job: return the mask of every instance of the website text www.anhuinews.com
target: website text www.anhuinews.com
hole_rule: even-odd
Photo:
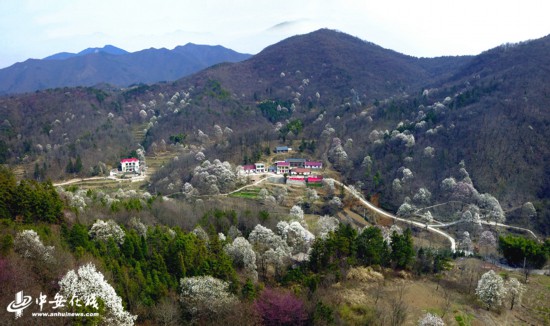
[[[32,315],[34,317],[95,317],[99,316],[99,313],[82,313],[62,312],[52,312],[48,313],[44,312],[33,312]]]

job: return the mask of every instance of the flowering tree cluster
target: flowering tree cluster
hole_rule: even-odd
[[[488,308],[495,308],[501,306],[503,300],[506,294],[506,291],[502,277],[501,277],[492,270],[491,270],[482,275],[482,276],[478,283],[476,290],[476,294],[480,301]]]
[[[14,250],[18,253],[24,258],[34,259],[46,262],[53,262],[54,260],[53,256],[54,246],[45,246],[40,239],[36,231],[32,230],[23,230],[16,235],[14,242]]]
[[[222,314],[230,310],[237,300],[228,290],[229,284],[219,279],[209,276],[198,276],[180,279],[180,286],[181,290],[179,298],[185,311],[194,319],[207,319],[217,315]]]
[[[477,220],[475,213],[477,212],[481,218],[501,223],[505,221],[505,214],[498,200],[493,196],[487,193],[481,194],[474,187],[468,173],[464,167],[464,163],[461,161],[459,173],[462,179],[459,181],[452,177],[444,179],[441,184],[441,189],[448,193],[450,200],[459,201],[468,205],[468,210],[470,210],[472,215],[473,221]]]
[[[285,240],[288,245],[291,249],[293,255],[300,253],[308,253],[314,240],[315,240],[315,236],[311,232],[304,228],[302,224],[297,221],[293,221],[289,223],[284,221],[280,221],[277,225],[277,231],[283,240]]]
[[[228,244],[224,247],[225,252],[233,259],[233,263],[239,268],[243,269],[248,277],[254,281],[258,278],[256,262],[256,255],[252,246],[244,237],[240,236],[236,237],[232,243]]]
[[[212,194],[227,193],[235,187],[236,181],[236,175],[234,170],[230,163],[226,162],[222,162],[216,159],[212,163],[207,160],[203,161],[200,165],[195,168],[193,172],[193,176],[190,183],[201,193],[206,194]]]
[[[269,265],[275,268],[276,273],[281,272],[288,262],[292,251],[284,239],[280,236],[276,234],[270,229],[258,224],[249,235],[249,241],[256,253],[257,261],[257,265],[265,277]]]
[[[122,304],[122,299],[116,293],[114,289],[105,279],[102,273],[98,271],[92,263],[88,263],[77,270],[70,270],[59,282],[60,290],[60,294],[67,298],[77,298],[85,305],[93,305],[97,303],[97,298],[103,301],[107,315],[102,316],[104,324],[109,325],[133,325],[137,317],[126,312]]]
[[[332,139],[332,141],[331,146],[328,152],[328,159],[334,164],[336,168],[343,168],[347,166],[349,164],[348,155],[345,150],[340,139],[336,137]]]
[[[327,237],[329,233],[334,231],[338,228],[339,222],[335,217],[327,215],[324,215],[318,219],[316,229],[316,233],[318,237],[324,239]]]
[[[445,326],[445,324],[443,320],[438,316],[430,313],[426,313],[418,322],[418,326]]]
[[[129,226],[134,229],[135,229],[139,236],[146,238],[147,236],[147,226],[143,223],[141,222],[139,218],[133,217],[130,219]]]
[[[111,238],[120,245],[124,244],[125,233],[122,229],[116,222],[112,220],[104,221],[98,219],[92,226],[89,232],[90,237],[94,238],[94,239],[103,241],[107,241]]]

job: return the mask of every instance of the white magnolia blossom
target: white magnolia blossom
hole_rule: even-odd
[[[308,188],[306,190],[306,196],[305,196],[307,201],[311,203],[319,199],[319,197],[317,193],[314,189]]]
[[[506,292],[506,297],[507,299],[510,303],[510,309],[513,309],[514,305],[521,302],[522,296],[526,289],[525,286],[520,283],[517,279],[512,277],[508,280],[507,280],[505,284]]]
[[[339,138],[333,138],[331,146],[328,152],[328,159],[335,165],[341,167],[345,166],[348,162],[348,155],[344,149]]]
[[[395,178],[392,183],[392,188],[394,192],[399,193],[401,192],[403,187],[402,188],[402,184],[400,180],[401,179]]]
[[[339,208],[343,207],[343,204],[341,200],[338,196],[334,196],[328,203],[328,205],[337,208]]]
[[[196,160],[200,162],[204,161],[206,158],[205,154],[201,151],[197,152],[195,156],[195,160]]]
[[[38,260],[46,262],[53,262],[54,260],[53,254],[54,250],[54,246],[44,246],[37,233],[33,230],[23,230],[17,234],[14,240],[14,250],[18,253],[24,258],[30,258],[28,259]]]
[[[291,255],[291,249],[283,238],[276,234],[270,229],[258,224],[249,235],[249,241],[256,253],[257,264],[263,271],[267,270],[267,266],[270,265],[274,266],[276,270],[281,270],[285,266]]]
[[[434,219],[430,211],[426,211],[422,216],[423,216],[427,223],[432,223]]]
[[[423,153],[425,157],[432,158],[435,156],[435,149],[432,147],[429,146],[424,149]]]
[[[488,308],[497,307],[501,306],[502,302],[506,295],[506,291],[502,277],[497,274],[492,270],[491,270],[482,275],[482,276],[478,283],[476,290],[476,294],[480,301],[484,303]]]
[[[301,207],[297,205],[294,205],[290,210],[289,216],[291,220],[293,220],[297,221],[301,223],[304,222],[304,213]]]
[[[221,127],[219,125],[215,124],[214,127],[214,137],[218,138],[216,139],[221,139],[223,136],[223,131]]]
[[[277,225],[277,232],[282,238],[291,248],[293,255],[300,253],[308,253],[315,238],[313,234],[303,227],[298,221],[294,221],[290,223],[284,221],[280,221]]]
[[[405,132],[401,133],[397,130],[394,130],[391,135],[391,139],[394,140],[402,142],[408,148],[413,147],[415,144],[415,139],[413,135],[408,131],[403,131]]]
[[[235,187],[236,177],[235,169],[227,162],[222,162],[216,159],[211,163],[207,160],[203,161],[200,165],[195,168],[193,172],[193,176],[191,180],[191,184],[198,189],[200,193],[213,195],[218,194],[221,192],[226,193],[233,189]]]
[[[206,231],[199,225],[192,230],[193,235],[194,234],[200,239],[206,242],[210,241],[209,240],[209,237]]]
[[[416,211],[416,207],[412,204],[411,205],[410,200],[406,200],[409,198],[407,197],[406,196],[405,200],[399,208],[397,212],[397,216],[400,217],[409,217]]]
[[[182,190],[182,194],[185,200],[190,200],[198,196],[199,196],[199,194],[198,190],[193,187],[190,183],[187,182],[183,185]]]
[[[414,178],[414,174],[413,173],[410,169],[406,168],[405,167],[402,171],[403,176],[401,180],[404,183],[409,181],[413,179]]]
[[[430,202],[432,193],[427,189],[422,187],[423,188],[419,188],[418,192],[414,195],[413,200],[415,202],[421,204],[428,205]]]
[[[534,206],[531,202],[526,202],[522,207],[522,214],[530,219],[534,218],[537,216],[537,212]]]
[[[202,131],[203,130],[198,130],[197,137],[200,142],[205,143],[209,142],[209,136]]]
[[[488,231],[483,231],[480,236],[479,243],[480,246],[484,246],[488,247],[495,248],[497,244],[497,240],[493,232],[486,230]]]
[[[237,299],[228,291],[229,284],[219,279],[209,276],[199,276],[195,277],[181,278],[180,285],[181,290],[179,299],[183,306],[193,317],[198,318],[212,314],[217,314],[232,308],[232,305],[236,303]]]
[[[318,219],[316,228],[318,237],[323,239],[327,237],[329,233],[334,231],[338,228],[339,222],[335,217],[327,215],[324,215]]]
[[[239,268],[243,268],[248,277],[255,281],[257,280],[258,276],[257,272],[256,259],[256,255],[251,244],[244,237],[240,236],[236,237],[232,243],[228,244],[224,248],[225,252],[233,259],[233,263]]]
[[[141,110],[139,113],[139,115],[141,119],[145,119],[147,118],[147,114],[145,110]]]
[[[60,289],[60,294],[67,298],[77,297],[84,304],[94,305],[99,297],[105,304],[106,314],[102,316],[104,325],[133,325],[137,317],[124,310],[122,303],[122,299],[117,295],[114,289],[105,279],[102,273],[98,271],[92,263],[88,263],[77,270],[71,270],[59,281]]]
[[[430,313],[426,313],[418,322],[418,326],[445,326],[443,319],[436,315]]]
[[[469,232],[465,231],[466,232],[463,232],[462,238],[459,243],[459,249],[463,251],[467,254],[471,254],[473,251],[473,243],[470,237],[470,236]]]
[[[227,234],[230,239],[236,239],[237,237],[241,237],[242,235],[241,231],[234,225],[230,225],[232,226],[230,227]]]
[[[107,241],[111,238],[121,246],[124,242],[125,234],[121,227],[113,220],[104,221],[98,219],[92,226],[89,232],[90,237],[94,238],[94,239],[103,241]]]
[[[129,223],[129,226],[134,229],[135,229],[139,236],[146,238],[147,236],[147,226],[143,223],[141,222],[139,218],[133,217],[132,217]]]

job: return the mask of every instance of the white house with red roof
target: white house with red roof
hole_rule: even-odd
[[[123,173],[128,172],[140,173],[140,164],[139,159],[135,158],[125,158],[127,159],[123,159],[120,161],[121,165],[121,169]]]

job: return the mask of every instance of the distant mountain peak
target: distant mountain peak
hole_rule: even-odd
[[[101,53],[105,53],[113,55],[119,55],[128,54],[129,52],[120,48],[116,47],[112,45],[106,45],[103,47],[93,47],[85,49],[77,53],[63,52],[52,55],[44,58],[43,60],[63,60],[68,59],[73,57],[82,56],[90,54]]]

